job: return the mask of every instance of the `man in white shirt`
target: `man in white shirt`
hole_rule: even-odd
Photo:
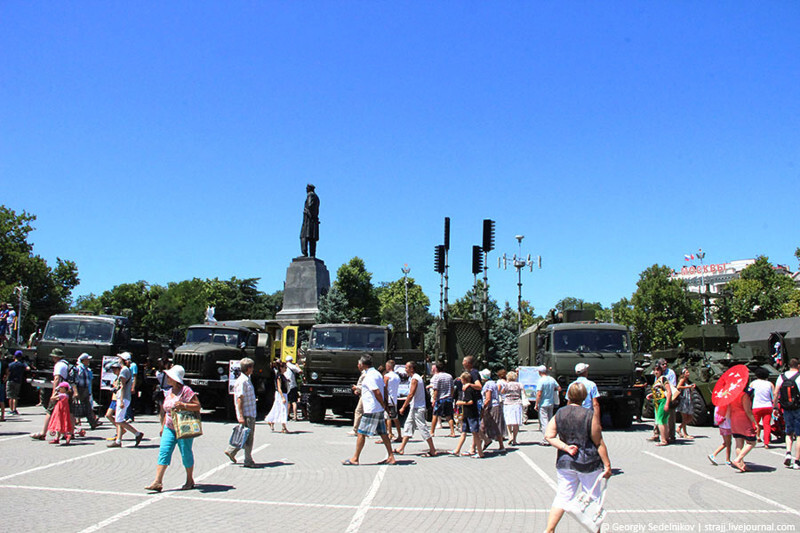
[[[363,408],[363,413],[359,424],[355,454],[349,459],[342,461],[342,465],[358,465],[360,455],[363,449],[367,436],[379,435],[387,451],[387,458],[377,464],[392,464],[396,463],[389,438],[387,434],[384,416],[386,406],[383,396],[385,385],[381,374],[372,365],[372,358],[369,354],[365,354],[359,359],[358,368],[365,374],[361,387],[361,400]]]
[[[289,413],[292,417],[294,421],[297,421],[297,405],[299,398],[299,390],[297,382],[297,376],[303,373],[300,367],[294,364],[294,359],[291,355],[286,357],[286,364],[287,368],[283,375],[287,379],[288,385],[287,401],[288,403]]]
[[[786,441],[786,449],[784,461],[784,465],[788,468],[800,470],[800,431],[800,409],[791,409],[787,406],[783,406],[783,413],[785,425]],[[796,385],[793,389],[794,393],[798,393],[798,388],[797,384],[800,384],[800,364],[797,358],[792,358],[789,362],[789,370],[778,377],[775,388],[774,395],[774,407],[777,412],[781,402],[780,393],[781,387],[784,381],[791,380],[795,381]],[[795,450],[794,461],[792,459],[792,449],[793,445]]]
[[[387,421],[387,431],[389,439],[398,442],[402,442],[402,433],[397,408],[399,387],[401,380],[400,376],[394,371],[395,365],[394,359],[388,359],[385,365],[384,381],[386,393],[387,407],[385,417]],[[397,437],[394,439],[392,432],[393,423],[397,429]]]
[[[434,436],[438,424],[440,419],[448,422],[450,430],[450,437],[456,437],[454,429],[454,410],[453,387],[453,377],[445,371],[445,365],[441,362],[437,362],[432,365],[433,375],[430,381],[430,386],[432,393],[432,400],[433,412],[431,428],[431,436]]]
[[[250,376],[252,375],[254,368],[254,361],[249,358],[243,358],[240,362],[240,366],[241,372],[234,385],[234,403],[237,419],[240,425],[247,427],[250,431],[244,446],[245,459],[244,460],[244,467],[251,468],[257,466],[252,457],[252,451],[256,418],[256,398]],[[236,455],[240,449],[230,445],[224,453],[234,463],[236,463]]]
[[[599,393],[596,384],[592,381],[588,379],[589,365],[585,363],[578,363],[575,367],[575,372],[578,377],[570,386],[575,383],[583,383],[587,391],[587,395],[582,405],[584,408],[593,410],[595,414],[599,414],[600,411],[598,399]]]
[[[413,434],[415,430],[419,430],[423,438],[428,444],[429,448],[428,452],[422,454],[425,457],[434,457],[437,453],[432,437],[428,429],[426,421],[426,409],[425,386],[421,376],[416,371],[414,361],[410,361],[405,364],[406,371],[409,377],[410,385],[409,393],[400,411],[401,414],[406,412],[410,408],[404,429],[405,433],[400,447],[393,452],[403,456],[406,445]]]

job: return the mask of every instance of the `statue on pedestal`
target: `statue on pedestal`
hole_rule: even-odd
[[[309,183],[306,188],[307,192],[307,196],[304,207],[303,216],[303,221],[300,234],[301,249],[303,257],[315,257],[316,249],[316,244],[319,238],[319,199],[315,192],[315,186]]]

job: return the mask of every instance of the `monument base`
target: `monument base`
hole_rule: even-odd
[[[288,268],[284,288],[283,309],[277,313],[276,318],[280,323],[299,325],[313,325],[316,321],[319,298],[330,289],[330,275],[323,261],[313,257],[300,257],[294,258]]]

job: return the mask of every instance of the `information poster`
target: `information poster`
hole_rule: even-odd
[[[110,369],[110,365],[114,362],[119,362],[119,358],[116,356],[104,356],[103,358],[101,372],[101,380],[100,384],[101,390],[114,390],[113,384],[116,379],[114,372]]]
[[[241,360],[231,360],[229,363],[229,371],[228,378],[229,382],[228,384],[229,394],[233,395],[235,382],[241,374]]]
[[[532,401],[535,400],[537,388],[540,377],[537,367],[529,366],[519,367],[518,381],[522,384],[528,399]]]

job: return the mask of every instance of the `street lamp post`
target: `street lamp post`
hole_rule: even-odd
[[[408,275],[411,270],[407,263],[403,265],[405,266],[401,269],[404,275],[405,301],[405,323],[406,335],[409,339],[409,332],[410,328],[409,321],[408,291]]]
[[[703,262],[705,255],[701,247],[696,255],[700,261],[701,265],[700,274],[701,272],[701,285],[699,293],[700,294],[703,307],[703,323],[706,324],[708,323],[707,309],[706,290],[704,279],[704,275]]]

